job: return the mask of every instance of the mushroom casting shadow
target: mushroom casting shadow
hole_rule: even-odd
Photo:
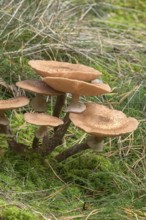
[[[90,103],[86,104],[86,105],[86,110],[83,112],[79,114],[75,113],[70,113],[69,117],[75,126],[89,134],[91,134],[89,135],[84,143],[77,145],[72,146],[74,147],[69,148],[58,155],[57,154],[56,159],[59,163],[60,162],[77,153],[83,150],[91,148],[92,149],[96,151],[102,151],[104,137],[111,137],[120,136],[124,134],[129,133],[137,129],[138,125],[138,121],[134,118],[130,117],[128,117],[121,111],[110,109],[108,107],[94,103]]]

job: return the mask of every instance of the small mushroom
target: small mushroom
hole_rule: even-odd
[[[0,100],[0,125],[8,126],[7,125],[9,124],[9,120],[7,118],[4,114],[5,110],[14,109],[25,106],[26,105],[29,103],[29,99],[25,97],[14,97],[16,98],[12,98],[5,100]]]
[[[87,81],[90,81],[97,78],[97,77],[102,75],[102,73],[98,71],[91,67],[83,65],[84,64],[74,64],[66,62],[53,61],[39,60],[30,60],[28,63],[40,76],[45,77],[49,77],[47,76],[54,77],[60,77],[72,79]]]
[[[27,97],[19,96],[20,97],[16,97],[5,100],[0,100],[0,111],[5,110],[14,109],[25,106],[26,105],[29,103],[29,99]]]
[[[95,85],[87,82],[76,80],[58,77],[45,77],[47,78],[43,78],[43,81],[47,83],[48,85],[57,90],[66,93],[71,93],[72,95],[72,102],[70,106],[66,109],[66,112],[74,112],[78,113],[83,112],[86,108],[87,107],[83,104],[79,103],[79,96],[89,96],[105,94],[106,93],[111,92],[111,87],[110,89],[109,85],[102,83],[96,83]]]
[[[43,112],[47,111],[47,103],[45,98],[44,95],[50,96],[61,95],[62,93],[57,91],[50,87],[44,82],[40,80],[26,80],[18,82],[17,81],[16,85],[21,88],[32,92],[36,93],[36,96],[32,99],[31,104],[31,105],[35,111],[39,112]]]
[[[28,104],[29,103],[29,99],[25,97],[14,97],[16,98],[12,98],[5,100],[0,100],[0,133],[4,133],[8,135],[12,136],[12,133],[8,125],[9,124],[9,120],[7,118],[4,114],[5,111],[10,109],[14,109],[22,107]],[[20,145],[16,142],[15,138],[11,137],[10,141],[9,138],[7,141],[10,148],[14,150],[18,150],[19,152],[19,146],[22,149]]]
[[[40,126],[38,130],[37,130],[35,135],[36,139],[40,139],[45,137],[47,135],[48,131],[48,126],[51,127],[56,127],[64,123],[63,120],[53,116],[49,115],[45,113],[25,113],[24,116],[25,121],[31,124]],[[38,146],[34,146],[35,149]]]
[[[26,105],[29,103],[29,99],[25,97],[14,97],[16,98],[12,98],[5,100],[0,100],[0,124],[6,126],[9,124],[9,120],[7,118],[4,114],[5,110],[14,109],[25,106]]]

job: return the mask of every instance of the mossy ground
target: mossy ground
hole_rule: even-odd
[[[146,25],[146,7],[145,0],[117,0],[113,1],[108,0],[104,2],[94,1],[64,1],[61,6],[54,3],[48,10],[51,15],[45,18],[41,17],[46,8],[47,1],[27,1],[19,2],[15,1],[7,7],[8,1],[0,9],[1,20],[0,53],[1,62],[0,75],[0,84],[6,83],[11,84],[21,79],[38,78],[27,64],[29,59],[54,59],[72,62],[78,62],[92,66],[103,72],[103,80],[110,84],[113,89],[113,93],[99,97],[92,97],[85,99],[112,106],[117,109],[122,110],[128,115],[136,118],[140,121],[139,128],[134,133],[118,138],[106,139],[103,153],[97,154],[87,151],[74,156],[59,164],[52,158],[63,149],[74,144],[82,141],[85,137],[84,133],[71,126],[67,133],[63,146],[55,150],[51,156],[43,158],[37,155],[16,155],[7,149],[5,137],[0,136],[0,215],[3,220],[55,219],[66,220],[74,219],[125,220],[146,220],[145,190],[146,178],[146,105],[146,33],[145,29]],[[22,113],[29,110],[29,106],[18,111],[7,112],[11,119],[11,125],[19,140],[31,146],[35,126],[28,126],[24,121]],[[2,89],[0,96],[7,98],[13,95]],[[45,30],[45,19],[50,23],[50,29]],[[57,17],[53,14],[58,6]],[[51,105],[48,111],[52,111]],[[55,102],[53,97],[51,103]],[[33,95],[26,93],[30,97]],[[73,138],[70,134],[74,134]]]

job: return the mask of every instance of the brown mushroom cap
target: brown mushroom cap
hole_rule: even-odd
[[[102,75],[102,73],[98,71],[91,67],[83,65],[84,64],[75,64],[64,62],[54,61],[36,60],[32,60],[27,63],[37,72],[37,73],[43,77],[48,77],[46,76],[55,77],[60,77],[74,79],[86,81],[90,81],[97,78],[97,77]]]
[[[0,100],[0,110],[4,110],[13,109],[25,106],[26,105],[29,103],[29,99],[26,97],[21,96],[19,97],[12,98],[5,100]]]
[[[54,116],[49,115],[45,113],[25,113],[24,115],[25,121],[31,124],[42,126],[50,126],[55,127],[60,125],[64,123],[63,120]]]
[[[90,103],[86,104],[86,108],[87,107],[85,111],[79,114],[74,113],[70,113],[70,120],[79,128],[92,135],[101,137],[112,136],[116,136],[128,133],[133,131],[137,128],[138,124],[138,121],[134,118],[129,117],[129,118],[121,111],[110,109],[108,107],[94,103]]]
[[[87,82],[76,80],[64,78],[56,77],[45,77],[47,78],[43,78],[43,81],[47,83],[48,85],[57,90],[62,92],[75,94],[81,96],[83,95],[88,96],[98,95],[106,93],[111,92],[111,89],[108,84],[100,83],[92,84]]]
[[[26,80],[18,82],[17,81],[16,85],[21,88],[26,90],[34,92],[40,94],[48,95],[49,96],[58,95],[62,94],[61,92],[57,91],[50,87],[44,82],[40,80]]]

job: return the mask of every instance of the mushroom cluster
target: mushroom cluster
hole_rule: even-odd
[[[39,126],[34,136],[32,143],[32,148],[27,148],[29,149],[44,154],[49,154],[57,147],[63,143],[63,139],[71,122],[78,128],[82,130],[88,134],[86,140],[82,143],[71,147],[63,151],[58,155],[56,156],[56,160],[59,162],[64,160],[70,156],[76,154],[82,150],[89,149],[99,152],[103,150],[104,137],[113,137],[122,135],[134,131],[138,126],[138,122],[135,118],[127,117],[123,112],[109,108],[103,105],[91,102],[85,103],[80,102],[80,96],[97,96],[108,93],[112,91],[109,85],[102,82],[101,77],[102,73],[90,67],[80,64],[74,64],[65,62],[37,60],[32,60],[28,63],[34,71],[40,76],[40,80],[33,80],[33,79],[21,81],[16,83],[16,86],[30,92],[35,93],[35,95],[30,102],[31,106],[31,112],[27,112],[24,114],[24,118],[27,123]],[[20,107],[28,104],[29,100],[25,97],[17,97],[9,101],[7,100],[0,100],[0,127],[8,127],[8,120],[4,114],[4,110]],[[48,114],[49,97],[54,96],[56,97],[56,102],[53,107],[53,111],[52,116]],[[71,94],[72,98],[69,104],[68,103],[67,93]],[[21,145],[15,141],[15,145],[18,147]],[[20,100],[22,100],[22,104],[20,104]],[[62,119],[62,114],[65,117]],[[14,145],[14,144],[9,143],[9,145]]]

